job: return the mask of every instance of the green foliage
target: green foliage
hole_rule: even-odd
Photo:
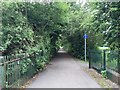
[[[70,54],[71,52],[73,56],[80,58],[81,58],[85,55],[83,55],[84,51],[84,47],[83,44],[84,46],[84,41],[82,40],[85,40],[81,38],[83,38],[81,34],[80,35],[79,31],[75,31],[77,32],[73,32],[75,33],[73,34],[72,35],[68,37],[68,42],[70,42],[70,44],[71,48],[69,50]]]
[[[70,5],[69,14],[69,19],[67,25],[64,30],[64,37],[68,37],[62,39],[67,39],[64,44],[66,44],[65,46],[65,47],[68,45],[67,49],[73,54],[77,57],[83,56],[84,54],[84,40],[83,36],[85,32],[88,36],[87,43],[87,50],[91,49],[89,50],[97,49],[97,47],[101,46],[105,46],[110,47],[110,49],[114,50],[118,50],[119,48],[119,31],[120,27],[119,23],[119,19],[118,19],[120,15],[119,9],[120,3],[116,2],[111,2],[113,3],[107,2],[91,2],[87,3],[83,6],[80,4],[71,3]],[[67,44],[68,42],[70,45]],[[74,43],[74,44],[71,43],[75,42]],[[79,32],[79,36],[78,34]]]
[[[119,42],[118,44],[119,38],[119,19],[118,19],[120,14],[119,9],[120,4],[116,2],[108,3],[110,2],[101,2],[87,3],[84,5],[72,3],[15,3],[6,2],[2,3],[3,10],[2,17],[2,26],[3,24],[2,32],[0,32],[0,38],[2,38],[2,43],[0,47],[1,50],[5,50],[3,54],[4,55],[20,54],[23,53],[31,54],[35,53],[36,54],[40,52],[41,54],[41,58],[37,58],[36,64],[37,62],[39,67],[43,67],[45,63],[48,63],[50,58],[51,58],[55,55],[59,48],[60,45],[61,47],[64,43],[65,48],[74,56],[83,59],[84,55],[84,40],[83,36],[86,32],[89,38],[87,40],[87,50],[91,49],[95,49],[99,46],[107,46],[111,48],[111,49],[118,50],[119,46]],[[60,42],[57,40],[61,40]]]
[[[48,63],[50,59],[51,58],[55,55],[59,48],[59,47],[57,44],[58,39],[61,32],[61,27],[65,20],[64,21],[66,14],[63,12],[66,12],[67,9],[66,4],[58,3],[45,4],[35,3],[15,3],[5,2],[1,4],[3,5],[3,6],[2,25],[3,25],[2,32],[0,33],[2,36],[2,44],[0,48],[3,50],[4,50],[3,55],[10,55],[15,54],[13,55],[25,53],[31,55],[29,54],[33,54],[37,55],[37,53],[41,53],[35,58],[29,60],[35,60],[38,69],[43,69],[47,62]],[[22,66],[23,73],[27,71],[27,64],[28,60],[27,60],[22,64],[23,68]]]
[[[27,18],[24,16],[22,14],[19,10],[19,8],[18,4],[13,3],[9,4],[3,3],[3,9],[2,24],[3,25],[2,32],[3,33],[2,36],[2,44],[5,51],[4,54],[9,55],[7,54],[18,53],[25,52],[28,46],[30,46],[33,41],[33,32],[30,26],[28,25]]]
[[[115,51],[110,51],[106,52],[107,57],[106,61],[107,59],[106,63],[107,61],[107,68],[108,68],[117,72],[119,72],[118,66],[119,68],[118,62],[119,64],[118,57],[119,59],[118,55],[119,55],[118,51],[113,50]],[[112,66],[112,67],[111,68],[111,66]]]
[[[119,28],[120,24],[119,26],[119,21],[118,19],[120,14],[119,9],[120,4],[117,2],[111,2],[113,3],[108,2],[105,2],[101,3],[95,3],[96,6],[95,7],[93,10],[95,10],[98,12],[95,12],[94,19],[93,18],[93,23],[96,29],[95,30],[98,34],[102,33],[103,35],[103,37],[104,41],[102,43],[105,45],[103,46],[108,46],[112,49],[114,49],[118,50],[119,42],[118,44],[119,40]]]
[[[26,3],[22,2],[17,3],[3,2],[2,5],[2,30],[0,33],[0,50],[4,50],[2,54],[6,56],[8,56],[8,58],[15,59],[15,56],[18,55],[18,57],[22,58],[22,56],[30,55],[34,55],[20,61],[20,64],[18,61],[16,67],[19,66],[21,71],[20,71],[22,75],[30,74],[29,70],[31,70],[32,74],[30,76],[34,74],[38,71],[44,69],[47,63],[49,63],[50,59],[56,54],[59,49],[59,47],[64,45],[65,50],[66,50],[75,57],[80,58],[83,60],[84,56],[84,39],[83,37],[85,33],[88,35],[87,44],[87,51],[92,50],[90,49],[95,50],[100,46],[107,46],[114,50],[118,50],[120,45],[119,41],[120,19],[119,21],[120,11],[120,3],[114,2],[108,3],[110,2],[89,2],[84,5],[73,3]],[[117,63],[118,57],[117,59],[118,54],[114,54],[110,53],[111,54],[108,54],[107,62],[107,66],[111,68],[113,65],[112,69],[114,69],[118,68],[118,61]],[[101,69],[101,63],[102,57],[101,53],[98,52],[100,51],[97,51],[91,54],[93,54],[94,63],[93,64],[97,63],[97,67]],[[101,71],[102,76],[107,79],[107,76],[106,71]],[[8,68],[13,73],[15,73],[15,70],[12,67]],[[8,82],[6,82],[6,87],[8,87]],[[30,65],[32,65],[32,68],[30,68]],[[88,54],[87,56],[89,58],[90,58]],[[8,74],[11,76],[11,73]],[[21,54],[25,53],[25,55]],[[17,79],[13,80],[14,81]]]
[[[107,71],[106,70],[102,70],[101,73],[103,78],[107,78]]]

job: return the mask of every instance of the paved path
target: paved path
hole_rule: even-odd
[[[59,51],[55,58],[53,59],[51,63],[53,64],[47,66],[49,67],[44,71],[40,73],[36,79],[32,81],[32,83],[27,87],[30,88],[100,88],[100,86],[86,73],[82,70],[80,65],[79,63],[81,62],[77,63],[79,62],[73,59],[73,58],[63,51]]]

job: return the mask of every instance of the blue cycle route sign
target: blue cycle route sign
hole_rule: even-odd
[[[88,38],[88,36],[86,34],[82,37],[84,37],[84,39]]]

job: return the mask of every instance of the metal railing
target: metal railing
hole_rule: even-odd
[[[33,76],[36,74],[37,70],[36,60],[40,58],[41,53],[37,53],[37,54],[28,55],[24,54],[25,55],[16,56],[16,59],[14,55],[14,57],[8,56],[4,56],[4,57],[0,59],[0,86],[3,88],[16,88],[20,87]]]
[[[102,74],[102,71],[105,71],[106,72],[106,76],[111,80],[116,83],[119,84],[120,69],[120,65],[119,67],[120,63],[119,58],[119,51],[117,50],[112,51],[114,50],[109,51],[111,50],[102,50],[104,51],[96,50],[90,50],[88,56],[89,54],[89,67],[92,68],[96,69],[97,70]]]
[[[93,51],[89,51],[89,53],[91,61],[91,67],[93,67],[97,69],[102,70],[107,69],[112,70],[116,72],[119,72],[118,68],[119,62],[119,57],[118,56],[119,54],[117,50],[115,51],[109,51],[105,50],[107,51],[103,50],[105,51],[95,50],[91,50]]]

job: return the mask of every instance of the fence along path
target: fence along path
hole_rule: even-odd
[[[50,65],[48,65],[48,68],[42,72],[32,81],[31,82],[28,86],[27,88],[100,88],[100,87],[88,74],[83,71],[79,63],[81,63],[75,60],[69,55],[64,51],[62,50],[60,50],[56,56],[52,61]]]

